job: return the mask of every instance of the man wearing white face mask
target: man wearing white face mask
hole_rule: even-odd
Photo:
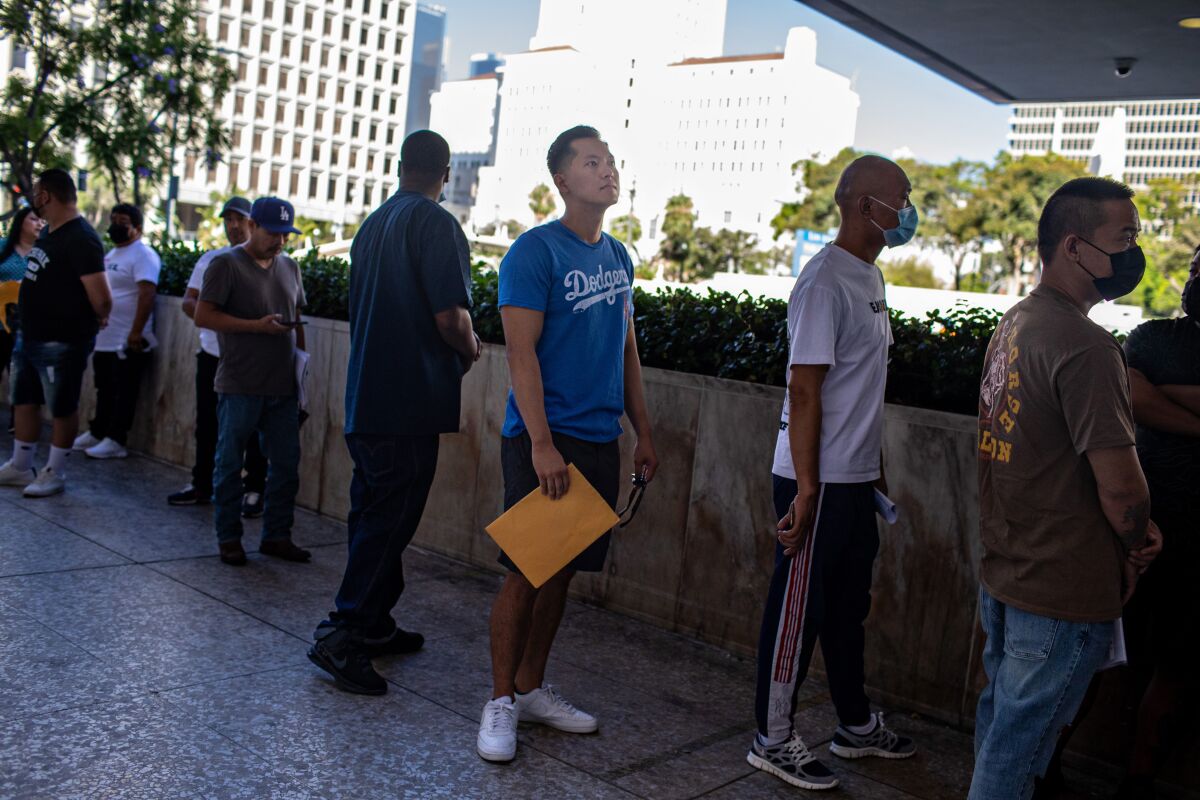
[[[886,490],[882,470],[883,399],[888,349],[892,341],[882,274],[875,262],[883,248],[903,245],[916,233],[917,211],[908,203],[911,186],[905,173],[890,160],[868,155],[853,162],[841,176],[835,196],[842,219],[837,237],[806,265],[791,294],[788,311],[790,349],[787,392],[773,466],[775,511],[779,518],[775,564],[762,624],[755,709],[758,731],[747,758],[750,764],[795,786],[815,790],[836,788],[839,779],[810,753],[793,726],[797,695],[819,637],[839,723],[829,748],[843,759],[870,756],[897,759],[914,755],[914,743],[886,728],[881,714],[872,713],[864,688],[864,621],[869,610],[872,568],[879,544],[875,518],[874,489]]]

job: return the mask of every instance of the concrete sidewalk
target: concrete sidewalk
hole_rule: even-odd
[[[25,500],[18,489],[0,487],[0,798],[248,798],[739,798],[799,797],[805,794],[749,767],[744,758],[753,730],[753,663],[642,623],[572,601],[568,609],[548,676],[568,698],[600,717],[601,733],[582,737],[523,726],[518,760],[507,766],[486,765],[473,752],[479,715],[490,689],[487,619],[498,576],[414,549],[406,561],[407,588],[396,614],[402,627],[423,632],[428,642],[420,654],[375,662],[391,684],[385,697],[367,698],[340,693],[304,656],[312,629],[329,609],[345,560],[345,527],[336,521],[299,511],[294,540],[314,551],[313,563],[301,566],[251,554],[249,566],[233,569],[217,561],[210,507],[170,508],[164,498],[189,480],[185,471],[141,457],[98,463],[72,455],[66,494],[45,500]],[[840,761],[825,750],[836,720],[823,685],[805,686],[798,726],[806,741],[842,778],[842,798],[963,798],[971,772],[971,737],[910,715],[891,713],[888,724],[917,740],[920,751],[910,762]],[[258,540],[258,523],[250,522],[244,539],[249,551]],[[0,436],[0,461],[11,453],[11,436]]]

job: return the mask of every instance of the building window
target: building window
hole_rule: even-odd
[[[278,76],[277,88],[282,91],[287,91],[289,73],[287,69],[280,68]]]
[[[218,41],[229,41],[229,25],[227,21],[223,19],[219,21],[218,28]],[[14,51],[14,60],[16,57],[18,52]],[[18,66],[14,62],[14,67]]]
[[[373,122],[370,126],[370,137],[369,141],[374,142],[377,140],[378,132],[378,124]]]
[[[400,86],[400,66],[394,66],[393,69],[393,80],[392,78],[393,85]]]
[[[284,19],[284,23],[288,25],[292,24],[294,20],[294,14],[295,6],[289,3],[285,6]]]
[[[234,106],[236,115],[244,112],[246,95],[240,93],[235,96],[235,102]]]
[[[252,0],[242,0],[242,9],[243,13],[250,13],[252,10]]]
[[[344,51],[339,54],[339,71],[343,73],[347,70],[348,66],[348,58],[347,53]]]
[[[276,112],[276,121],[280,123],[284,122],[286,115],[286,101],[277,101]]]
[[[314,129],[318,131],[323,130],[324,111],[320,110],[315,111]]]
[[[343,83],[339,83],[337,90],[336,102],[340,104],[345,101],[345,95],[347,86]]]
[[[273,0],[264,0],[263,12],[263,16],[269,20],[273,16]]]
[[[298,105],[295,110],[294,121],[294,126],[298,128],[303,127],[306,112],[306,108]]]
[[[369,32],[367,28],[365,22],[360,31],[360,45],[365,47],[368,46],[369,40]]]
[[[358,66],[357,75],[360,77],[364,77],[366,73],[366,56],[359,56],[358,62]]]
[[[311,42],[305,41],[302,46],[301,51],[301,60],[306,63],[310,60],[311,54]]]
[[[318,187],[318,177],[315,175],[310,175],[308,195],[311,199],[317,197]]]
[[[381,96],[379,92],[375,92],[373,96],[372,111],[379,111],[381,103]]]
[[[330,149],[330,153],[331,165],[338,165],[340,162],[340,147],[336,145],[332,145]]]
[[[386,39],[385,32],[381,30],[378,34],[378,45],[377,45],[379,52],[383,52],[386,46]]]
[[[252,144],[252,151],[257,153],[261,150],[262,144],[262,139],[263,135],[262,131],[255,131],[253,135]]]
[[[397,96],[391,96],[389,103],[389,114],[394,115],[397,113]]]
[[[261,87],[265,87],[268,82],[268,67],[265,65],[260,65],[258,75],[258,85]]]
[[[349,42],[351,39],[351,26],[349,22],[343,22],[342,31],[342,42]]]
[[[298,160],[302,158],[303,145],[302,140],[296,138],[293,143],[293,159]]]
[[[252,164],[250,170],[250,190],[257,192],[259,185],[259,164]]]
[[[265,100],[259,97],[255,102],[255,113],[257,119],[263,119],[265,116]]]
[[[278,194],[280,190],[280,169],[274,166],[271,170],[270,191],[273,193]]]
[[[395,51],[397,55],[402,54],[403,38],[401,33],[397,30],[396,36],[395,47]],[[403,8],[400,13],[403,14]]]
[[[273,155],[278,156],[282,155],[284,136],[278,133],[274,135],[274,140]]]
[[[318,98],[320,99],[327,98],[328,94],[328,81],[323,78],[319,80],[318,91]]]
[[[356,108],[361,107],[363,98],[363,89],[356,87],[354,104]]]
[[[377,62],[375,70],[375,80],[378,82],[382,82],[383,78],[383,66],[382,62]]]
[[[305,30],[313,30],[313,12],[310,10],[306,10],[304,17],[304,26]]]
[[[352,123],[351,132],[351,138],[358,138],[360,131],[361,121],[357,118],[355,118]]]
[[[298,94],[302,96],[306,95],[308,90],[308,76],[304,74],[300,74],[298,81]]]
[[[355,199],[357,188],[355,182],[348,180],[345,197],[345,202],[348,204],[353,204]]]
[[[236,159],[230,161],[228,177],[227,188],[230,192],[239,187],[238,186],[240,167],[240,161]]]
[[[247,79],[247,65],[245,61],[238,62],[237,71],[237,78],[239,82],[245,82]]]
[[[328,37],[332,35],[332,17],[328,15],[324,17],[323,30],[324,35]]]
[[[331,51],[331,47],[327,46],[322,48],[322,52],[320,65],[323,67],[328,67],[330,58]]]
[[[327,202],[334,202],[336,198],[336,189],[337,177],[331,176],[328,182],[327,189]]]
[[[370,0],[363,0],[362,8],[364,16],[365,15],[370,13],[371,4]]]
[[[241,47],[250,47],[251,27],[247,25],[242,25],[239,43]]]
[[[404,24],[405,14],[406,9],[402,6],[399,10],[397,24],[401,26]],[[400,36],[399,32],[397,35]]]
[[[293,170],[290,177],[290,196],[294,198],[298,195],[299,189],[299,175],[298,171]]]
[[[236,126],[232,128],[231,141],[231,145],[234,149],[240,147],[242,138],[242,129]]]

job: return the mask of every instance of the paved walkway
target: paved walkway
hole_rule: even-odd
[[[606,611],[572,602],[563,624],[550,675],[568,697],[601,718],[601,733],[584,737],[522,727],[518,759],[509,766],[486,765],[473,752],[479,714],[490,688],[486,619],[499,579],[490,573],[414,549],[406,563],[408,586],[397,615],[404,627],[424,632],[427,646],[419,654],[375,662],[391,684],[387,696],[369,699],[341,693],[304,656],[311,630],[329,608],[344,562],[344,526],[335,521],[300,511],[294,538],[314,551],[313,564],[296,565],[251,554],[249,565],[236,570],[217,561],[209,508],[170,509],[164,497],[187,481],[185,471],[136,456],[122,462],[94,462],[73,455],[67,495],[26,501],[16,489],[0,489],[0,798],[167,798],[328,799],[337,798],[781,798],[805,795],[749,767],[743,758],[752,732],[752,665],[715,649]],[[842,798],[963,798],[970,779],[970,737],[912,716],[894,712],[888,723],[917,739],[922,750],[911,762],[841,761],[824,753],[843,781]],[[814,750],[830,738],[835,720],[825,688],[813,684],[805,688],[798,727]],[[247,525],[246,544],[257,542],[257,524]],[[12,440],[0,434],[0,454],[7,458]]]

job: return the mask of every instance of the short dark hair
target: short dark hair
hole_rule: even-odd
[[[1108,178],[1094,177],[1084,177],[1069,181],[1056,190],[1044,206],[1038,225],[1038,253],[1044,265],[1049,263],[1054,251],[1062,242],[1066,236],[1072,233],[1089,237],[1106,221],[1101,205],[1108,200],[1131,200],[1135,193],[1125,184]]]
[[[37,180],[40,186],[60,202],[65,203],[73,203],[77,201],[77,192],[75,182],[66,170],[58,168],[51,168],[40,173]]]
[[[140,230],[143,228],[143,214],[140,208],[130,203],[118,203],[112,209],[111,214],[123,214],[129,217],[134,227]]]
[[[400,166],[402,174],[406,174],[420,178],[431,178],[443,176],[450,163],[450,150],[447,142],[442,136],[430,130],[418,130],[406,137],[401,147],[401,161]]]
[[[552,177],[560,173],[575,155],[572,145],[575,141],[583,139],[596,139],[602,141],[600,134],[594,127],[583,125],[578,125],[559,134],[550,147],[547,154],[547,167]]]

